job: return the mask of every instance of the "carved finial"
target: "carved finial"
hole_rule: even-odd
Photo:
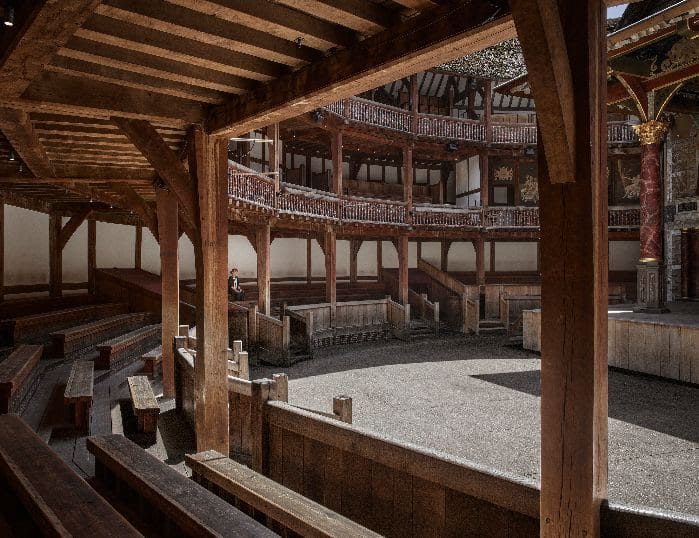
[[[639,137],[641,145],[646,145],[658,143],[662,141],[663,136],[666,132],[668,128],[667,124],[663,122],[655,120],[650,120],[648,122],[632,126],[634,130]]]

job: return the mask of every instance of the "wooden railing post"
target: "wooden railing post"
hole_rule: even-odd
[[[272,390],[270,396],[270,400],[288,402],[288,375],[284,373],[278,373],[272,375]]]
[[[434,302],[434,313],[435,333],[438,335],[440,332],[440,319],[439,302]]]
[[[350,424],[352,423],[352,397],[342,395],[340,396],[333,397],[333,414],[337,416],[340,421]]]
[[[251,440],[251,467],[254,471],[265,474],[266,455],[268,451],[269,438],[265,424],[264,417],[264,407],[270,396],[271,381],[267,379],[252,380],[251,389],[250,430]]]
[[[290,356],[290,317],[285,315],[282,319],[283,324],[282,331],[282,357],[287,360]]]
[[[257,317],[258,311],[257,305],[252,304],[248,309],[248,350],[255,349],[258,343],[258,321]]]

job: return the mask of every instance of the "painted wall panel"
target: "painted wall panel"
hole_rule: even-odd
[[[74,233],[64,248],[62,258],[63,282],[86,282],[88,278],[87,256],[88,244],[87,246],[88,226],[87,221],[84,221],[78,229]],[[71,219],[63,217],[63,226]]]
[[[635,271],[640,255],[639,241],[609,241],[609,270],[618,271]]]
[[[96,263],[98,268],[133,268],[134,264],[135,227],[131,226],[99,222],[96,222]]]
[[[4,229],[5,237],[4,246],[5,266],[4,273],[5,285],[49,283],[49,245],[48,234],[49,218],[47,214],[27,210],[5,204],[4,217]]]
[[[495,242],[495,271],[536,271],[537,249],[537,243],[533,242]]]

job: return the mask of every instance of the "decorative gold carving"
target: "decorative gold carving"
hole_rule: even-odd
[[[687,40],[683,39],[674,44],[668,53],[666,59],[662,61],[660,68],[660,72],[664,72],[673,71],[699,62],[699,41],[692,39]]]
[[[494,177],[495,181],[502,181],[511,182],[513,179],[513,168],[505,166],[501,166],[494,171]]]
[[[537,203],[539,200],[538,183],[538,179],[531,175],[526,175],[525,181],[521,188],[521,197],[522,201],[532,203]]]
[[[663,136],[668,128],[667,124],[663,122],[655,120],[649,120],[651,121],[632,126],[639,138],[641,145],[646,145],[658,143],[661,141]]]

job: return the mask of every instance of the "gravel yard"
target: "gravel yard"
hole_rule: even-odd
[[[332,397],[345,394],[353,398],[354,424],[394,439],[427,447],[504,472],[539,481],[539,377],[540,361],[538,355],[509,346],[506,338],[449,336],[436,340],[429,339],[409,343],[394,341],[328,348],[317,353],[315,359],[284,369],[290,378],[290,404],[330,411]],[[699,514],[699,388],[610,371],[609,385],[609,500]],[[251,377],[265,377],[281,370],[277,368],[257,367],[251,373]]]

